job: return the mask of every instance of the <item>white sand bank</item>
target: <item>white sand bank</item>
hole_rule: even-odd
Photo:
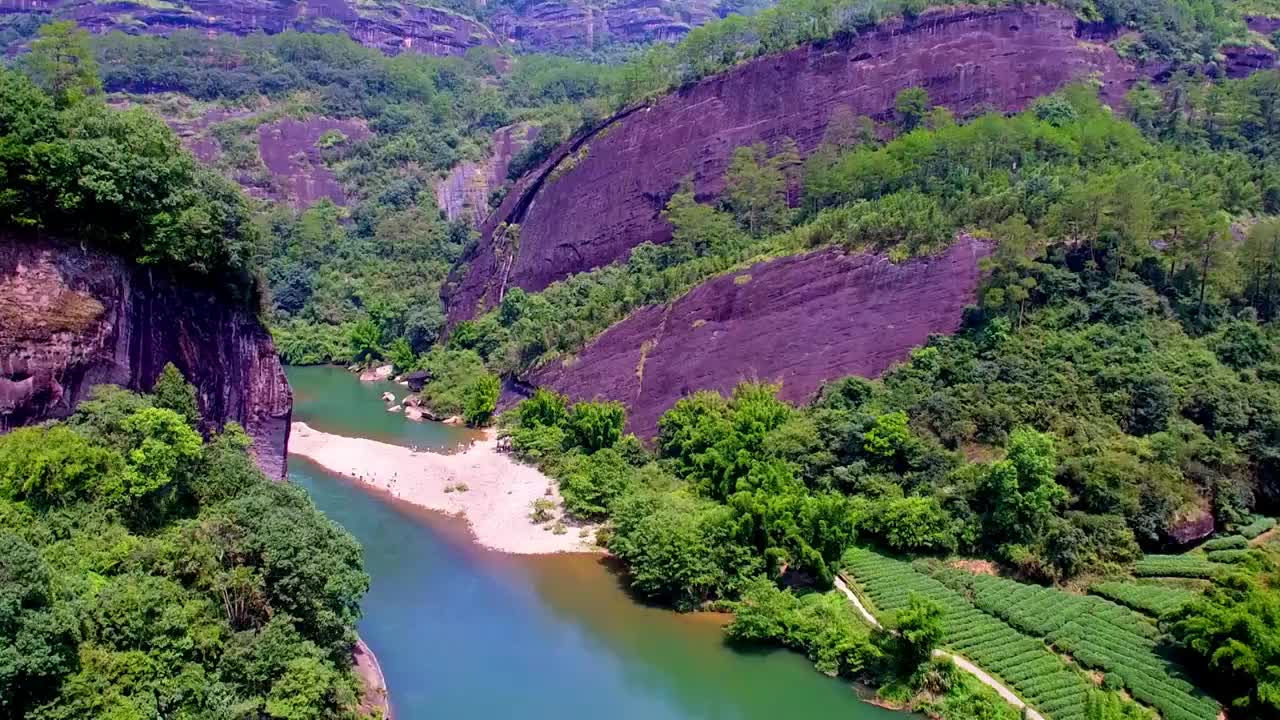
[[[432,510],[465,517],[478,544],[512,554],[535,554],[598,551],[594,545],[595,527],[589,527],[586,537],[579,536],[582,526],[568,523],[566,533],[557,535],[549,529],[553,523],[535,524],[531,517],[533,501],[545,497],[555,502],[555,516],[561,516],[561,500],[554,480],[498,450],[495,436],[491,433],[464,452],[450,455],[421,451],[367,439],[328,434],[296,421],[291,428],[288,451],[309,459],[328,470],[368,484],[405,501]],[[465,491],[458,490],[459,483],[467,486]]]

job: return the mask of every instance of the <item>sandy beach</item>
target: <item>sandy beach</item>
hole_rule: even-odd
[[[599,551],[594,545],[595,527],[589,527],[585,537],[580,536],[581,525],[566,523],[568,532],[558,535],[551,531],[552,523],[535,524],[531,517],[533,501],[545,497],[556,503],[555,516],[562,514],[560,497],[554,480],[498,450],[496,437],[492,432],[465,451],[455,454],[433,453],[367,439],[341,436],[318,431],[301,422],[292,423],[288,452],[308,458],[332,472],[360,481],[414,505],[466,518],[476,541],[487,548],[514,554],[534,554]]]

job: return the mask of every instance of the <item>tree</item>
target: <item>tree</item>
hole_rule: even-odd
[[[571,443],[589,453],[614,446],[621,437],[625,421],[625,410],[619,401],[607,402],[580,402],[573,405],[568,418],[568,427]]]
[[[351,327],[348,336],[348,340],[353,358],[359,363],[367,363],[381,358],[383,354],[382,341],[382,333],[377,324],[370,318],[366,316]]]
[[[895,114],[902,132],[909,132],[920,127],[932,106],[930,98],[926,89],[922,87],[911,87],[900,91],[895,97]]]
[[[545,388],[538,388],[531,397],[520,403],[516,410],[519,426],[527,428],[536,426],[557,427],[563,427],[568,420],[567,399],[564,395]]]
[[[388,358],[391,362],[396,372],[403,373],[412,369],[416,361],[416,356],[408,339],[402,336],[395,339],[392,343],[388,350]]]
[[[943,620],[945,610],[939,603],[912,591],[908,597],[908,606],[898,611],[894,624],[898,640],[898,659],[904,675],[912,673],[931,658],[932,653],[942,638],[944,629]]]
[[[165,365],[152,388],[153,403],[156,407],[172,410],[187,420],[192,427],[198,427],[201,421],[196,388],[187,382],[185,378],[173,363],[169,362]]]
[[[982,484],[982,495],[988,507],[988,530],[998,542],[1024,542],[1039,537],[1049,521],[1068,498],[1067,491],[1055,481],[1056,455],[1053,441],[1048,435],[1026,428],[1020,428],[1011,434],[1006,459],[993,464],[988,469]]]
[[[124,462],[118,453],[94,444],[83,436],[64,426],[58,425],[48,428],[34,427],[18,429],[0,437],[0,498],[29,502],[39,507],[64,506],[97,493],[101,487],[112,485],[123,470]]]
[[[55,694],[61,678],[74,668],[78,638],[76,619],[65,606],[54,605],[51,589],[51,575],[36,549],[15,534],[0,531],[0,717],[23,718],[26,712]]]
[[[752,146],[740,147],[736,149],[725,175],[725,196],[728,206],[751,235],[763,235],[777,230],[785,225],[787,213],[787,183],[786,176],[776,163],[771,162],[764,144],[758,143]]]
[[[1201,663],[1219,697],[1227,699],[1229,705],[1251,717],[1273,717],[1280,712],[1280,593],[1276,592],[1274,584],[1279,578],[1273,573],[1261,579],[1252,578],[1243,573],[1236,573],[1219,582],[1202,596],[1192,601],[1167,622],[1168,628],[1179,645]]]
[[[463,417],[467,424],[476,427],[488,424],[493,417],[501,391],[501,383],[497,377],[487,373],[483,373],[470,382],[463,390]]]
[[[60,107],[67,107],[88,96],[102,91],[102,83],[90,36],[73,21],[68,20],[50,23],[41,27],[29,53],[22,60],[23,67],[34,82],[51,95]]]

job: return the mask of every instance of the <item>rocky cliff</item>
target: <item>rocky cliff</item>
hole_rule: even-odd
[[[148,391],[166,362],[173,362],[197,388],[201,410],[214,426],[233,420],[242,424],[255,441],[253,451],[260,467],[271,477],[283,478],[293,397],[269,335],[250,309],[220,298],[213,292],[194,289],[159,272],[131,266],[113,255],[7,231],[0,231],[0,432],[24,424],[68,415],[94,384],[110,383]]]
[[[453,168],[446,177],[438,182],[435,187],[436,203],[450,221],[462,219],[479,226],[489,214],[489,198],[492,192],[502,186],[507,180],[508,168],[513,157],[537,138],[538,128],[526,123],[501,128],[494,133],[492,150],[487,158],[478,162],[466,161]]]
[[[691,178],[700,199],[711,200],[722,190],[722,176],[734,148],[757,142],[776,143],[789,136],[807,153],[818,145],[834,109],[844,106],[856,114],[890,120],[895,96],[905,87],[924,86],[935,102],[963,114],[987,108],[1014,110],[1077,79],[1097,77],[1106,100],[1117,103],[1138,73],[1109,47],[1077,37],[1076,21],[1069,11],[1043,6],[995,10],[955,9],[929,13],[912,22],[896,20],[850,41],[819,43],[753,61],[664,97],[651,106],[627,110],[593,132],[567,143],[535,172],[521,180],[486,224],[481,242],[464,259],[465,272],[454,274],[447,295],[450,321],[462,320],[491,305],[499,294],[497,264],[489,237],[499,221],[521,224],[519,251],[510,271],[509,284],[536,291],[556,280],[619,260],[639,243],[668,241],[671,229],[659,214],[684,178]]]
[[[659,416],[681,397],[701,388],[729,392],[742,379],[782,383],[781,398],[794,403],[804,402],[825,382],[849,375],[876,377],[934,334],[954,332],[960,324],[964,307],[972,303],[980,279],[979,260],[990,252],[987,244],[964,236],[940,255],[897,264],[875,255],[847,254],[834,248],[759,263],[747,269],[710,280],[670,304],[643,308],[606,331],[574,358],[542,367],[527,379],[534,385],[553,388],[576,400],[605,399],[621,401],[628,406],[629,430],[645,438],[655,435]]]
[[[504,9],[495,14],[490,23],[495,32],[507,39],[529,48],[539,50],[598,47],[608,42],[623,42],[627,43],[677,40],[697,26],[718,18],[715,0],[690,0],[686,2],[672,2],[665,0],[626,0],[598,5],[567,1],[553,0],[529,4],[519,9]]]
[[[360,43],[389,53],[414,52],[435,55],[460,55],[473,46],[495,45],[500,41],[480,22],[450,11],[407,2],[351,0],[176,0],[169,2],[150,0],[124,0],[101,2],[94,0],[0,0],[0,13],[48,12],[59,18],[73,19],[94,32],[117,30],[130,33],[166,34],[183,28],[216,34],[246,35],[256,32],[273,34],[289,30],[316,32],[344,32]]]

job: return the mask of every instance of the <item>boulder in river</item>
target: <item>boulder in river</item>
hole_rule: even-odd
[[[420,408],[412,406],[407,406],[404,410],[405,417],[411,420],[420,421],[424,419],[424,413]]]
[[[401,412],[402,408],[400,405],[393,405],[386,410],[389,412]]]
[[[382,401],[390,403],[394,403],[396,398],[394,394],[390,392],[384,392],[382,395]]]
[[[455,425],[462,425],[466,422],[459,416],[454,415],[447,418],[442,421],[444,424]]]

